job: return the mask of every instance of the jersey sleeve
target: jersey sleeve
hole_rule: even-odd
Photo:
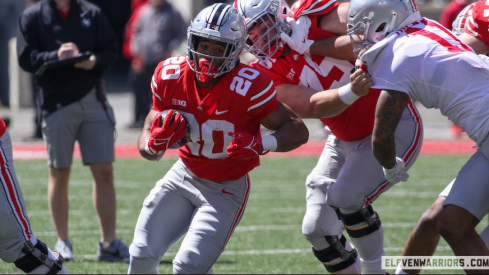
[[[305,15],[320,15],[328,13],[341,4],[335,0],[303,0],[301,1],[296,1],[291,9],[294,18]]]
[[[275,61],[269,61],[271,60],[265,61],[255,60],[255,62],[251,63],[250,66],[257,69],[261,70],[271,77],[276,87],[277,86],[283,84],[298,84],[298,82],[293,82],[296,78],[295,73],[294,75],[294,70],[285,66],[280,63],[283,59],[279,59]]]
[[[154,110],[160,112],[166,110],[165,105],[163,99],[165,98],[164,96],[165,84],[161,76],[162,75],[162,71],[164,67],[163,62],[160,62],[155,69],[151,81],[151,88],[153,101],[152,110]]]
[[[260,122],[267,116],[275,110],[278,104],[275,87],[273,80],[263,71],[259,73],[259,77],[255,79],[252,89],[249,94],[250,94],[249,104],[247,110],[248,114],[256,120]]]
[[[489,46],[489,12],[487,12],[489,9],[489,4],[485,1],[477,1],[474,5],[472,12],[472,16],[469,17],[465,25],[465,31],[469,34],[483,41]]]

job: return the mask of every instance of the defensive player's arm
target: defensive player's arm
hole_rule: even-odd
[[[142,131],[138,140],[138,149],[139,151],[141,156],[147,159],[152,161],[157,160],[161,157],[157,155],[152,155],[146,152],[145,147],[147,143],[151,136],[151,126],[154,120],[159,113],[160,112],[158,112],[154,110],[150,110],[145,120],[144,125]]]
[[[319,92],[311,88],[299,85],[285,84],[281,84],[276,87],[277,95],[277,99],[287,105],[297,114],[302,118],[322,118],[333,117],[341,113],[349,107],[352,103],[347,104],[340,96],[342,88],[344,92],[348,87],[343,87]],[[373,83],[367,72],[360,70],[356,70],[350,77],[351,82],[349,88],[352,96],[355,97],[360,97],[368,94],[369,90]]]
[[[398,91],[390,90],[383,90],[380,94],[375,113],[374,127],[373,131],[372,140],[373,152],[377,160],[384,168],[391,169],[396,165],[396,155],[395,132],[403,112],[407,105],[409,98],[407,94]]]
[[[261,124],[268,129],[276,131],[272,134],[277,141],[277,147],[276,152],[286,152],[297,148],[308,141],[309,135],[308,129],[302,120],[287,106],[279,102],[275,110],[262,120]]]

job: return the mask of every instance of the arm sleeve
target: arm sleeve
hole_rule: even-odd
[[[275,85],[272,80],[263,73],[261,73],[262,76],[256,88],[253,93],[250,93],[250,98],[248,107],[247,111],[250,116],[254,117],[256,121],[260,122],[267,116],[275,110],[278,104],[276,97]]]

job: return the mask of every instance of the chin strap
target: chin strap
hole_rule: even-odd
[[[210,63],[208,60],[201,60],[200,59],[199,64],[197,67],[198,71],[198,75],[199,81],[204,82],[208,81],[207,80],[213,79],[218,75],[214,75],[216,74],[220,72],[220,71],[215,69],[215,65]]]

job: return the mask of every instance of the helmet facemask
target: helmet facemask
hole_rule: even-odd
[[[280,38],[281,32],[290,33],[290,28],[286,22],[285,24],[285,19],[289,14],[290,10],[286,3],[282,0],[241,0],[237,5],[240,13],[244,16],[249,36],[246,42],[246,46],[247,50],[260,60],[266,60],[278,58],[283,52],[285,43]]]
[[[239,62],[239,57],[244,47],[244,40],[246,36],[246,27],[243,19],[237,12],[237,10],[226,4],[218,3],[206,8],[199,13],[193,21],[188,29],[187,50],[187,61],[190,67],[198,76],[200,81],[215,78],[232,70]],[[206,39],[216,41],[223,45],[224,49],[222,56],[199,53],[198,46],[200,39]],[[199,62],[201,58],[206,59]],[[220,64],[217,68],[215,64]]]

